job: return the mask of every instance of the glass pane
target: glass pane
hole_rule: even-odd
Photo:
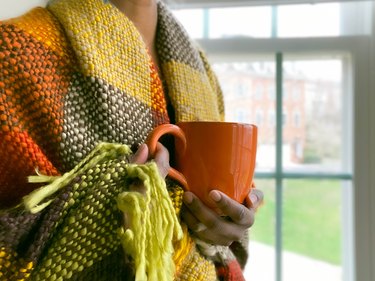
[[[209,9],[209,38],[215,38],[244,37],[242,36],[259,38],[264,37],[271,37],[272,25],[272,14],[271,7],[242,7],[238,8],[227,8]]]
[[[336,3],[329,4],[305,5],[290,5],[278,7],[278,37],[302,37],[325,36],[338,36],[340,31],[340,4]]]
[[[218,76],[219,81],[222,87],[224,95],[226,121],[232,122],[252,123],[258,125],[258,145],[256,171],[273,170],[275,166],[275,83],[275,63],[271,60],[254,60],[243,58],[240,62],[234,61],[218,62],[213,64],[214,70]]]
[[[284,186],[283,209],[283,280],[292,281],[299,281],[303,275],[303,281],[342,281],[342,246],[343,234],[342,219],[342,196],[345,191],[341,181],[305,180],[286,180]]]
[[[184,27],[192,38],[203,38],[204,32],[204,14],[202,9],[183,9],[179,10],[174,10],[173,12],[174,14]]]
[[[240,37],[263,38],[271,38],[274,29],[275,36],[283,38],[288,37],[318,37],[337,36],[368,35],[372,35],[372,13],[373,1],[353,1],[342,3],[305,4],[293,5],[282,5],[273,7],[269,6],[238,7],[234,7],[203,9],[188,9],[174,10],[175,15],[182,23],[193,38],[227,38]]]
[[[344,82],[350,79],[344,77],[345,73],[343,70],[346,60],[344,56],[336,59],[289,59],[285,57],[283,69],[283,165],[286,171],[293,172],[341,172],[348,169],[351,152],[350,140],[346,137],[350,131],[350,111],[344,111],[345,100],[350,90]]]
[[[245,280],[270,281],[275,281],[275,201],[275,180],[265,180],[255,179],[257,187],[264,192],[264,205],[257,211],[255,223],[250,230],[249,259],[245,271]]]
[[[352,1],[354,2],[342,3],[310,4],[298,5],[291,5],[279,6],[277,9],[277,20],[278,37],[311,37],[334,36],[369,34],[371,33],[371,13],[373,3],[370,1]]]

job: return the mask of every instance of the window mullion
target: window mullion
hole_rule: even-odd
[[[283,190],[283,184],[282,153],[282,134],[283,136],[282,127],[282,104],[283,66],[283,58],[282,53],[276,53],[276,166],[275,170],[276,174],[276,237],[276,281],[282,281],[282,224],[283,208],[282,204]]]

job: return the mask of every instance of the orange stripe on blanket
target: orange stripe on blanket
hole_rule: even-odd
[[[243,274],[242,270],[237,260],[231,260],[226,266],[220,265],[218,265],[217,272],[220,279],[220,280],[233,281],[246,281]]]
[[[43,147],[48,158],[58,167],[61,161],[59,152],[61,136],[63,127],[63,99],[68,89],[71,77],[72,68],[54,52],[28,34],[12,25],[0,25],[0,59],[2,68],[0,72],[0,131],[7,132],[22,132],[27,131],[34,142]]]
[[[157,69],[151,59],[150,62],[150,67],[151,83],[150,87],[151,99],[151,108],[153,115],[155,126],[166,123],[169,123],[170,121],[167,110],[167,103],[161,79],[160,78]]]
[[[0,132],[0,159],[6,159],[9,161],[7,162],[0,161],[0,207],[8,207],[17,203],[24,196],[40,185],[28,183],[27,178],[30,175],[36,175],[36,169],[38,169],[40,173],[48,175],[58,175],[58,171],[48,159],[41,149],[26,132],[17,132],[12,131],[8,132]]]
[[[14,25],[21,30],[33,37],[33,39],[43,43],[45,47],[51,49],[65,60],[70,59],[66,51],[68,48],[68,44],[66,40],[62,40],[65,38],[64,32],[58,22],[48,10],[40,7],[38,7],[33,9],[24,15],[23,16],[11,19],[5,21],[6,24],[10,24]]]

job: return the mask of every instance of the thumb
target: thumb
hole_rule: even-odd
[[[130,162],[136,164],[145,164],[148,159],[148,148],[146,144],[141,144],[138,149],[132,157]]]

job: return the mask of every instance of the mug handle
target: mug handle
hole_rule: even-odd
[[[181,128],[173,124],[162,124],[153,129],[153,130],[148,136],[146,140],[146,144],[148,145],[150,155],[154,156],[156,151],[156,147],[159,139],[166,134],[171,134],[176,137],[180,139],[183,143],[183,153],[186,149],[187,144],[185,135]],[[177,181],[181,184],[185,191],[190,191],[185,176],[174,168],[170,168],[168,172],[168,176]]]

